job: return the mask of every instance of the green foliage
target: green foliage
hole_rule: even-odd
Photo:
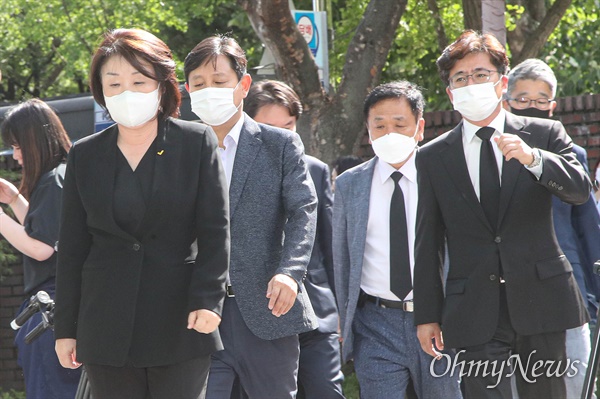
[[[506,4],[506,26],[508,31],[514,31],[517,26],[517,21],[522,17],[525,10],[522,5],[516,5]]]
[[[11,266],[15,265],[17,263],[18,257],[16,254],[16,250],[0,235],[0,283],[8,276],[12,274]],[[11,171],[0,169],[0,177],[10,181],[15,182],[20,179],[20,172]],[[5,209],[5,213],[6,212],[12,215],[10,209]],[[1,396],[0,399],[4,399]]]
[[[342,388],[344,396],[348,399],[360,399],[360,389],[356,374],[353,372],[345,375],[345,377]]]
[[[440,80],[435,63],[440,54],[434,22],[431,13],[424,2],[414,0],[408,2],[407,9],[401,20],[396,39],[388,57],[388,61],[382,72],[382,82],[401,79],[410,81],[422,87],[427,104],[426,110],[446,109],[450,106],[445,91],[445,87]],[[462,32],[462,9],[455,1],[445,0],[438,0],[439,11],[444,23],[445,32],[450,41]]]
[[[201,6],[197,0],[172,0],[168,2],[157,0],[134,0],[125,2],[114,0],[4,0],[0,15],[0,36],[2,44],[0,48],[0,65],[4,81],[0,90],[0,100],[20,100],[36,96],[48,97],[55,95],[88,91],[87,80],[90,58],[105,31],[116,28],[132,27],[145,29],[160,36],[163,29],[185,33],[188,28],[188,21],[198,19],[211,22],[216,9],[224,0],[203,1]]]
[[[354,33],[361,20],[368,3],[367,1],[361,0],[333,0],[332,4],[333,8],[332,17],[333,23],[331,39],[329,50],[330,84],[334,89],[340,82],[344,65],[345,64],[347,48]]]
[[[25,392],[21,391],[16,391],[13,389],[9,390],[11,391],[5,392],[0,390],[0,399],[26,399],[26,395]]]
[[[183,81],[182,60],[202,38],[219,33],[229,33],[238,40],[247,53],[250,68],[259,65],[263,47],[244,13],[235,0],[135,0],[124,2],[113,0],[4,0],[0,13],[0,68],[5,79],[0,85],[0,101],[16,101],[36,96],[47,97],[88,91],[87,82],[90,58],[103,33],[109,29],[120,27],[137,27],[149,30],[164,40],[171,48],[178,63],[178,76]],[[599,16],[600,0],[581,0],[574,3],[550,38],[540,57],[549,63],[559,77],[561,96],[600,92],[600,51],[595,44],[600,25]],[[428,102],[426,110],[448,109],[450,105],[437,72],[435,61],[440,53],[434,21],[426,2],[422,0],[409,0],[390,53],[381,75],[382,82],[404,78],[421,86]],[[340,81],[346,58],[347,47],[368,5],[369,0],[326,0],[331,6],[329,13],[331,36],[329,55],[331,86],[335,89]],[[463,29],[462,5],[454,0],[437,0],[447,39],[451,42]],[[525,7],[507,4],[506,25],[508,30],[513,30],[518,20],[525,15]],[[296,9],[312,10],[312,0],[294,0]]]
[[[549,39],[540,58],[547,62],[557,76],[558,82],[558,97],[596,93],[600,93],[600,49],[597,44],[597,37],[600,30],[600,1],[596,0],[579,1],[577,6],[571,6]]]

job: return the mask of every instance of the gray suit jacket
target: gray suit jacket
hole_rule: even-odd
[[[337,332],[339,319],[334,294],[334,279],[332,249],[332,195],[329,168],[327,164],[314,157],[306,155],[305,160],[316,190],[318,201],[317,231],[314,245],[309,264],[305,285],[319,324],[318,330],[322,333],[328,334]]]
[[[303,284],[315,236],[317,202],[314,186],[308,175],[300,136],[289,131],[259,124],[244,114],[244,122],[239,139],[229,191],[230,203],[231,244],[230,279],[238,306],[246,324],[253,334],[262,339],[271,340],[312,330],[317,327],[317,321]],[[275,274],[284,274],[292,277],[299,285],[298,295],[292,308],[287,314],[278,318],[273,316],[267,305],[269,300],[266,296],[268,283]]]
[[[334,200],[333,223],[333,251],[336,294],[340,316],[340,324],[343,341],[342,354],[344,361],[350,360],[353,356],[353,335],[352,324],[360,292],[360,286],[370,201],[371,184],[377,157],[376,157],[345,172],[336,179],[336,188]]]

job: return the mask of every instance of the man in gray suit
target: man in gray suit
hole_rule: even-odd
[[[213,355],[207,390],[207,399],[229,399],[233,382],[237,377],[250,398],[294,398],[297,390],[296,380],[299,352],[298,334],[315,329],[317,321],[303,284],[315,236],[317,201],[313,184],[307,172],[300,136],[290,131],[258,124],[243,113],[242,105],[252,81],[246,70],[247,62],[243,51],[234,39],[223,36],[214,36],[201,41],[186,57],[184,67],[187,89],[190,93],[192,110],[205,123],[211,126],[216,133],[229,186],[231,230],[231,257],[228,281],[228,292],[219,329],[225,349]]]
[[[341,368],[338,328],[339,318],[333,290],[334,284],[332,250],[332,194],[329,168],[327,164],[312,156],[305,154],[305,160],[308,166],[309,173],[314,183],[318,199],[317,232],[309,264],[305,285],[319,324],[316,330],[300,334],[300,352],[298,378],[298,399],[343,399],[342,389],[343,375]],[[296,124],[302,112],[302,104],[294,90],[283,82],[271,80],[263,80],[253,84],[245,101],[245,110],[256,122],[296,131]]]
[[[449,372],[449,355],[438,361],[427,356],[421,349],[416,333],[413,315],[412,269],[414,264],[414,248],[417,201],[417,173],[414,156],[418,142],[423,139],[424,125],[423,113],[424,99],[418,88],[409,82],[399,81],[377,86],[366,98],[363,109],[370,138],[376,157],[337,176],[334,206],[333,246],[335,286],[341,321],[344,360],[353,359],[362,399],[385,399],[402,396],[412,379],[417,397],[430,398],[460,398],[459,376]]]

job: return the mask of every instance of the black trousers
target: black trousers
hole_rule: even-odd
[[[504,286],[502,286],[500,297],[500,310],[498,326],[492,340],[482,345],[462,348],[457,353],[458,364],[463,367],[459,370],[463,375],[463,386],[465,399],[477,398],[512,399],[511,384],[511,374],[516,378],[519,399],[566,398],[566,389],[564,381],[566,373],[572,372],[566,356],[566,331],[524,336],[517,334],[512,327],[508,311]]]
[[[101,365],[88,364],[84,366],[87,372],[93,399],[204,399],[208,374],[210,367],[210,355],[171,365],[141,368],[131,366],[117,367]]]

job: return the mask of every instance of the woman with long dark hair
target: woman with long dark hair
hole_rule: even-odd
[[[56,267],[56,251],[59,232],[62,186],[67,155],[71,144],[60,120],[51,108],[41,100],[33,99],[16,106],[8,112],[0,129],[4,144],[12,146],[14,159],[22,166],[22,178],[19,189],[5,179],[0,179],[0,202],[10,205],[16,220],[0,209],[0,234],[23,255],[24,289],[27,298],[22,305],[21,310],[28,306],[30,297],[43,290],[54,299]],[[75,396],[80,374],[79,370],[66,370],[62,368],[54,351],[54,337],[49,329],[28,345],[24,340],[25,336],[41,322],[41,314],[35,314],[16,333],[15,342],[18,348],[18,361],[24,372],[27,398],[67,398]]]

